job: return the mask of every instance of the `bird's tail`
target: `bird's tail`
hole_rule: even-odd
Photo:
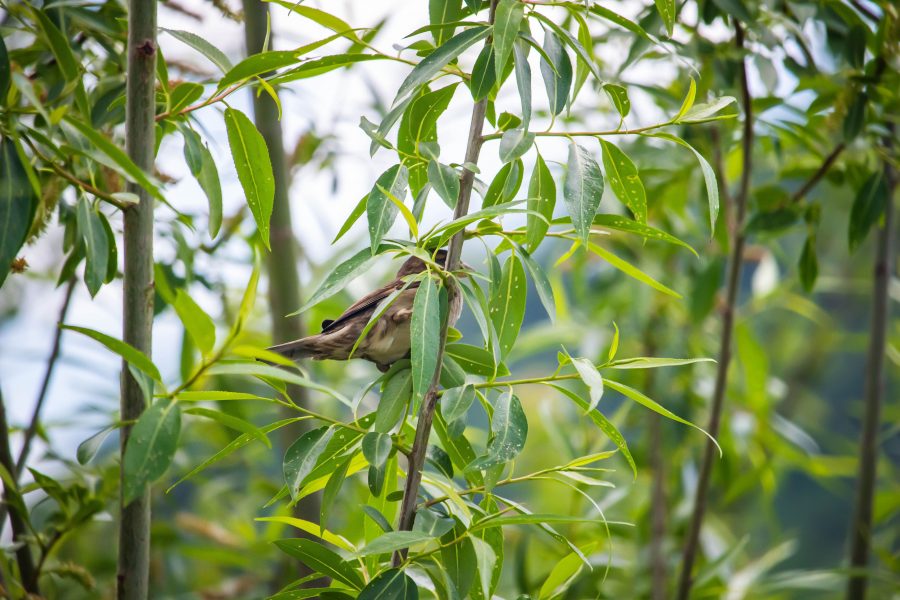
[[[278,345],[268,348],[268,350],[294,360],[309,358],[313,358],[317,356],[317,339],[319,336],[314,335]]]

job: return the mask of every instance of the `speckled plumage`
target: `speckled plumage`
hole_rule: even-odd
[[[404,277],[422,272],[426,269],[425,263],[418,258],[410,257],[401,266],[394,280],[360,299],[333,321],[324,321],[321,333],[273,347],[269,349],[294,360],[309,358],[317,360],[347,360],[353,346],[372,316],[377,310],[382,301],[405,285]],[[353,357],[372,361],[382,371],[386,371],[393,363],[408,356],[410,352],[410,324],[413,302],[419,282],[414,282],[403,291],[372,327],[356,349]],[[460,294],[454,294],[449,316],[451,326],[455,324],[461,312],[462,299]],[[439,250],[434,260],[441,265],[446,259],[446,250]]]

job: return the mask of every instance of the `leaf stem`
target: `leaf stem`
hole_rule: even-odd
[[[672,125],[674,122],[670,120],[665,122],[632,129],[623,129],[592,131],[555,131],[533,132],[536,137],[563,137],[567,138],[576,137],[592,137],[618,135],[635,135],[662,128]],[[493,140],[501,138],[503,134],[499,132],[494,133],[482,136],[482,142]]]

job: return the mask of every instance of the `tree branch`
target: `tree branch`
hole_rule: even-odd
[[[731,233],[733,240],[729,261],[728,276],[715,386],[711,404],[711,412],[707,431],[714,439],[718,434],[727,385],[728,370],[732,354],[732,341],[736,306],[743,263],[743,251],[745,243],[744,224],[752,170],[753,122],[752,99],[749,90],[746,61],[742,55],[739,78],[744,117],[742,143],[743,162],[739,189],[734,201],[736,212]],[[703,460],[695,494],[693,511],[684,548],[677,595],[678,600],[689,600],[693,580],[692,573],[698,547],[700,531],[704,517],[712,468],[717,452],[716,445],[710,439],[706,445]],[[744,52],[744,31],[740,23],[735,20],[735,43],[740,52]]]
[[[446,318],[442,321],[437,354],[437,367],[420,409],[413,446],[409,458],[407,472],[407,479],[398,522],[398,531],[411,530],[414,522],[418,493],[425,461],[425,457],[438,397],[437,388],[439,384],[443,357],[446,344],[449,324]],[[482,135],[487,103],[485,98],[475,104],[473,108],[465,158],[466,163],[477,164],[483,140]],[[454,220],[465,216],[468,212],[474,181],[474,172],[464,168],[461,176],[459,196],[454,212]],[[458,269],[465,232],[461,230],[451,238],[445,265],[446,270],[451,272]],[[450,283],[448,290],[449,305],[453,304],[455,296],[460,293],[457,284]],[[497,0],[491,0],[489,22],[493,25]],[[400,565],[406,552],[396,552],[393,558],[394,566]]]
[[[829,155],[827,155],[820,166],[810,177],[791,197],[791,203],[796,203],[802,200],[818,183],[827,173],[831,167],[846,147],[844,143],[840,142],[835,147]]]

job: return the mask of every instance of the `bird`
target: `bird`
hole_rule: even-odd
[[[337,319],[323,321],[320,333],[271,347],[269,350],[293,360],[308,358],[319,360],[348,360],[354,345],[382,301],[393,293],[406,287],[396,298],[373,325],[353,353],[353,357],[368,360],[374,363],[381,372],[387,372],[393,363],[410,356],[410,326],[413,309],[413,302],[419,285],[418,281],[407,284],[406,278],[420,273],[428,269],[424,260],[411,255],[400,267],[394,280],[360,299],[348,308]],[[461,314],[462,302],[461,294],[450,294],[449,325],[453,326]],[[440,249],[434,254],[434,263],[445,264],[448,250]]]

